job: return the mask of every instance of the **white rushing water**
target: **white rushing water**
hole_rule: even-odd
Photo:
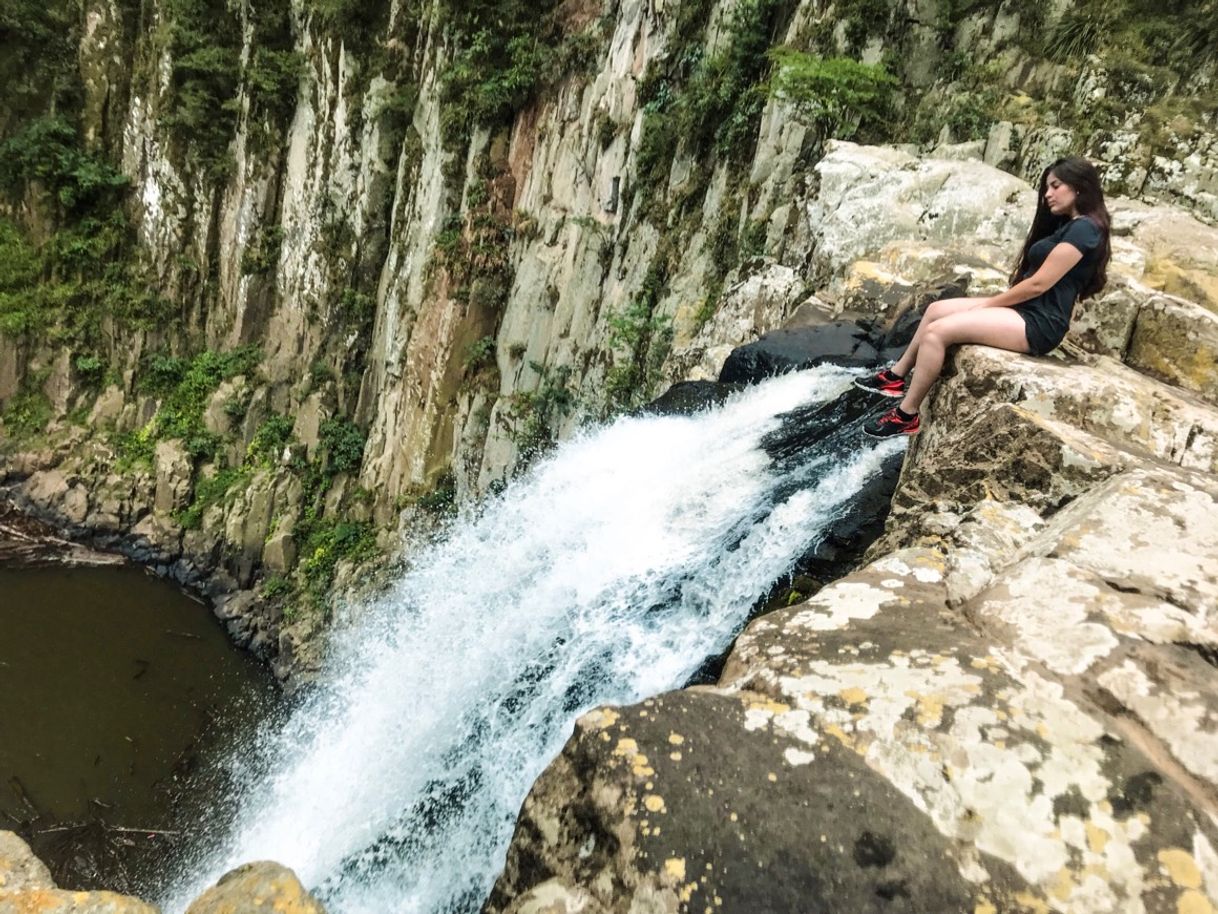
[[[476,912],[502,866],[517,811],[531,785],[568,738],[577,714],[600,704],[626,704],[682,685],[706,660],[727,648],[754,604],[816,541],[862,485],[904,441],[864,447],[856,429],[844,429],[842,454],[825,450],[777,470],[758,442],[779,426],[778,415],[804,403],[829,400],[848,388],[850,372],[825,367],[773,379],[700,416],[628,418],[572,440],[437,542],[412,556],[412,569],[334,641],[343,647],[328,659],[324,685],[255,755],[270,759],[270,776],[249,779],[240,789],[240,815],[222,852],[189,868],[198,879],[181,887],[166,909],[176,911],[230,867],[249,860],[272,859],[286,864],[322,896],[332,914]]]

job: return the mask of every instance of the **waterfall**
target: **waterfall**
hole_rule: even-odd
[[[380,598],[359,610],[337,636],[321,685],[264,744],[243,753],[269,761],[264,775],[247,774],[224,848],[191,863],[192,878],[165,905],[173,912],[236,863],[271,858],[292,867],[334,914],[477,911],[501,868],[519,806],[534,780],[560,750],[578,714],[600,704],[624,704],[682,686],[707,659],[727,649],[755,604],[848,506],[851,497],[904,442],[870,443],[859,432],[859,420],[840,420],[817,432],[818,446],[788,448],[781,460],[771,455],[786,412],[832,401],[848,389],[852,373],[829,365],[780,377],[735,395],[722,406],[692,417],[628,417],[568,441],[504,492],[458,520],[442,538],[411,554],[411,568]]]

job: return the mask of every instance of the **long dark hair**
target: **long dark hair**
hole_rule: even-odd
[[[1106,206],[1098,172],[1090,162],[1080,157],[1067,157],[1056,160],[1043,171],[1038,187],[1036,212],[1017,265],[1011,277],[1012,285],[1022,279],[1029,268],[1029,249],[1037,242],[1053,233],[1069,220],[1069,216],[1057,216],[1052,213],[1045,199],[1048,180],[1051,173],[1076,192],[1075,208],[1079,214],[1092,220],[1100,230],[1102,238],[1093,275],[1088,285],[1081,290],[1078,298],[1086,299],[1095,295],[1105,287],[1107,280],[1107,268],[1111,254],[1110,239],[1111,219]]]

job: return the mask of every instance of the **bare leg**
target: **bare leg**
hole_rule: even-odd
[[[956,344],[975,343],[1018,352],[1029,352],[1024,319],[1016,311],[1006,307],[994,307],[954,314],[934,322],[923,336],[917,355],[914,374],[900,407],[905,413],[916,413],[930,388],[941,372],[947,348]]]
[[[957,298],[937,301],[928,306],[914,336],[906,350],[890,370],[904,378],[914,366],[918,350],[926,333],[935,322],[948,316],[980,307],[980,300],[972,298]]]

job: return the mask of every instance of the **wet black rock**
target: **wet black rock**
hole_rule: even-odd
[[[733,393],[741,389],[743,385],[718,383],[710,381],[682,381],[673,385],[661,396],[638,410],[639,415],[691,415],[720,405]]]
[[[894,360],[899,354],[899,349],[888,343],[889,331],[876,325],[849,321],[837,321],[816,326],[777,330],[767,334],[755,342],[737,348],[727,357],[718,379],[720,383],[756,383],[771,376],[831,363],[852,367],[863,368]],[[896,339],[904,338],[906,325],[902,325]]]

